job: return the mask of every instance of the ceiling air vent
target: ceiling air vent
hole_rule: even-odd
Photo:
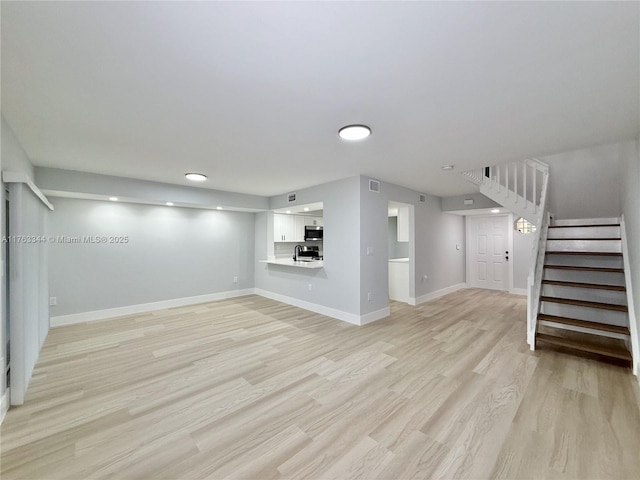
[[[292,193],[287,194],[287,201],[288,203],[292,203],[296,201],[296,193],[294,192]]]
[[[419,197],[419,202],[422,203],[426,203],[426,195],[422,194],[420,194]]]
[[[369,180],[369,191],[375,192],[378,193],[380,192],[380,182],[376,180],[370,179]]]

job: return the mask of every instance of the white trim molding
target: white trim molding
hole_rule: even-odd
[[[6,389],[0,400],[0,424],[3,422],[7,412],[8,412],[10,404],[10,388]]]
[[[354,325],[361,326],[389,316],[390,314],[390,308],[388,307],[363,315],[355,314],[332,308],[291,297],[276,293],[260,289],[255,289],[255,294],[277,301],[304,309],[340,320]]]
[[[40,190],[35,184],[28,176],[27,174],[20,172],[12,172],[6,171],[2,173],[2,181],[5,183],[22,183],[28,186],[37,197],[46,205],[49,210],[53,211],[54,209],[53,205],[49,202],[47,198]]]
[[[632,365],[633,372],[638,378],[640,383],[640,333],[637,327],[638,326],[634,301],[633,290],[631,274],[631,267],[629,257],[629,252],[627,238],[624,215],[620,217],[621,235],[621,239],[623,258],[623,265],[627,295],[628,317],[631,342],[631,346],[633,362]]]
[[[441,297],[450,293],[452,293],[464,288],[468,288],[466,283],[460,283],[442,289],[431,292],[416,298],[409,298],[409,305],[418,305]]]
[[[528,293],[526,288],[512,288],[510,292],[509,293],[516,295],[528,296]]]
[[[51,327],[75,324],[106,319],[152,311],[216,301],[254,294],[254,288],[222,292],[189,297],[180,298],[140,304],[79,313],[53,317],[51,317],[50,322]]]

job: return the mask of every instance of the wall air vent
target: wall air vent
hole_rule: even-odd
[[[422,194],[420,194],[419,197],[419,203],[426,203],[426,195]]]
[[[369,180],[369,191],[375,192],[378,193],[380,192],[380,182],[376,180],[370,179]]]
[[[294,192],[287,194],[287,201],[288,203],[292,203],[296,201],[296,193]]]

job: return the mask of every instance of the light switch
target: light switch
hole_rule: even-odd
[[[461,246],[460,244],[456,244],[456,250],[460,250]]]
[[[367,247],[366,251],[366,255],[368,256],[372,256],[374,254],[374,250],[373,247]]]

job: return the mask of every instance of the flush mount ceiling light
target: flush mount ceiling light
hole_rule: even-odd
[[[371,134],[371,130],[368,126],[364,125],[347,125],[338,130],[338,134],[342,139],[349,140],[361,140],[367,137]]]
[[[207,176],[203,174],[199,173],[185,173],[185,178],[191,181],[198,182],[202,182],[206,180],[207,180]]]
[[[442,165],[442,170],[449,171],[449,170],[453,170],[454,166],[455,165]]]
[[[108,200],[116,202],[118,201],[118,197],[112,197],[114,196],[108,198],[110,199]]]

